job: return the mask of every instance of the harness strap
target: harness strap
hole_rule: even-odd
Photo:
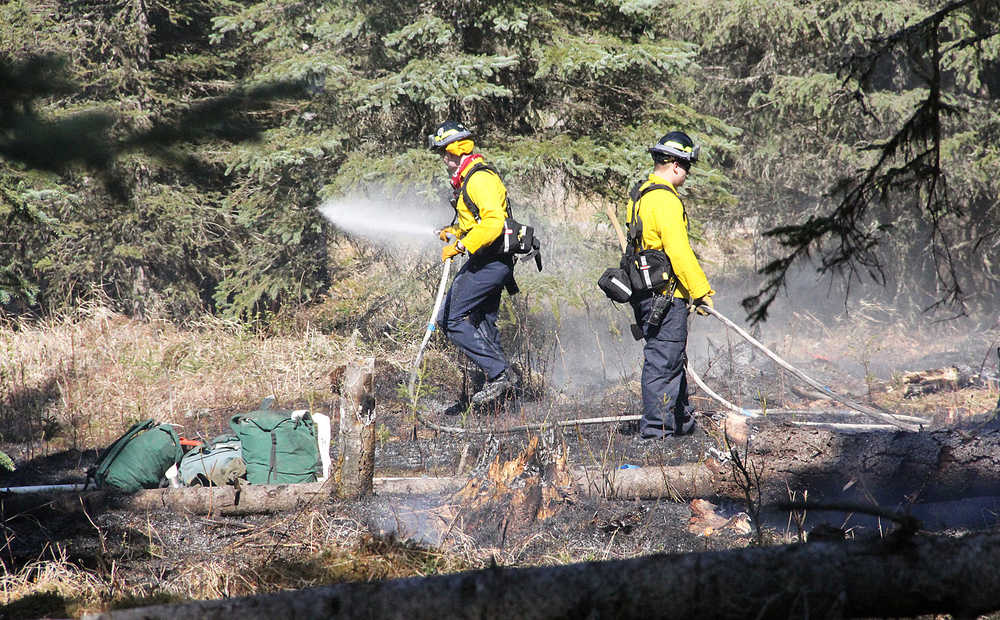
[[[666,190],[671,192],[679,199],[679,195],[674,188],[669,185],[656,183],[652,183],[644,188],[641,187],[645,181],[639,180],[630,192],[630,197],[632,200],[632,207],[628,231],[628,245],[633,248],[633,251],[638,251],[641,242],[643,225],[641,219],[638,214],[639,204],[640,200],[648,193],[655,190]],[[684,218],[686,222],[686,212]]]
[[[267,479],[267,483],[270,483],[272,478],[276,473],[276,459],[277,437],[273,428],[270,433],[271,442],[270,459]]]
[[[479,208],[471,198],[467,190],[467,184],[474,173],[483,170],[491,172],[500,178],[499,172],[492,165],[481,162],[476,162],[463,179],[460,189],[456,193],[456,197],[460,193],[465,205],[473,216],[477,223],[480,222]],[[512,217],[509,201],[505,198],[505,209],[507,217]],[[456,221],[458,214],[457,209],[459,204],[456,199],[454,206],[456,213]]]

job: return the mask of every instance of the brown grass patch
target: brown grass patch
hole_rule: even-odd
[[[177,424],[183,433],[194,433],[215,422],[211,412],[237,406],[254,406],[263,396],[274,395],[279,403],[305,404],[311,408],[330,400],[327,372],[348,355],[343,341],[308,328],[294,335],[264,337],[237,323],[209,317],[183,328],[162,320],[139,321],[116,314],[100,306],[88,306],[71,316],[36,323],[22,322],[0,329],[0,345],[6,354],[0,360],[0,386],[4,407],[1,430],[6,441],[47,439],[47,450],[95,448],[106,445],[134,421],[150,417]]]

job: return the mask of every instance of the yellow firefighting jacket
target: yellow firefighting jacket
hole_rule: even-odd
[[[479,159],[466,167],[461,173],[460,178],[470,199],[478,209],[478,220],[466,202],[462,192],[458,193],[455,205],[457,216],[455,226],[458,230],[458,236],[470,254],[474,254],[481,248],[488,246],[501,235],[507,212],[507,191],[500,177],[491,171],[479,169],[465,182],[466,178],[475,166],[483,160]]]
[[[688,224],[685,210],[675,191],[662,190],[648,192],[639,201],[637,216],[642,220],[642,249],[657,249],[663,251],[669,258],[678,283],[674,296],[694,300],[713,292],[705,275],[692,250],[688,236]],[[673,187],[670,183],[652,172],[646,182],[640,186],[640,191],[652,183]],[[633,204],[629,199],[626,220],[630,223]]]

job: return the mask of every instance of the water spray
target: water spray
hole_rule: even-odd
[[[318,209],[321,215],[334,226],[351,236],[360,237],[383,246],[397,248],[401,246],[418,249],[430,244],[434,238],[434,226],[429,223],[436,215],[387,201],[380,201],[362,197],[345,197],[325,201]]]

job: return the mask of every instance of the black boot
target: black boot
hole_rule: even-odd
[[[473,405],[480,406],[493,402],[512,391],[518,386],[519,378],[512,368],[508,367],[499,376],[485,384],[481,390],[474,394],[471,400]]]

